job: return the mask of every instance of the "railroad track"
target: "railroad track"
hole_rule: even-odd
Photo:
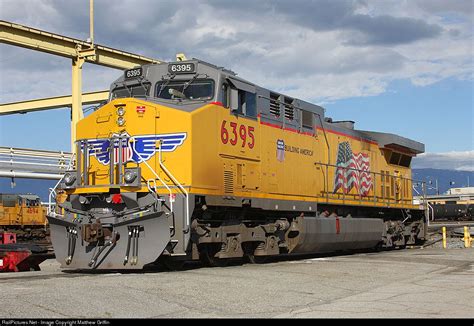
[[[442,227],[453,228],[458,228],[466,226],[470,227],[474,227],[474,221],[449,221],[445,220],[443,221],[430,221],[428,228],[429,230],[438,229]]]

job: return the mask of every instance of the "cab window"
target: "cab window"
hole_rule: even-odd
[[[157,83],[155,89],[155,97],[159,98],[168,99],[196,100],[209,100],[213,98],[214,94],[214,81],[209,79],[195,79],[197,80],[186,81],[188,80],[174,81],[162,81]]]
[[[111,93],[111,99],[131,97],[145,97],[149,96],[149,92],[151,85],[150,83],[142,83],[144,84],[126,86],[126,85],[114,88]]]

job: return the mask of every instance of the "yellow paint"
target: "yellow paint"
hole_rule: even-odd
[[[354,139],[349,136],[326,131],[331,150],[329,154],[332,164],[336,164],[338,144],[349,140],[353,153],[366,153],[370,159],[370,171],[379,173],[372,176],[372,188],[365,197],[354,188],[348,193],[344,194],[341,189],[333,194],[336,167],[327,165],[328,151],[322,130],[318,129],[316,136],[287,130],[264,124],[257,118],[253,119],[234,115],[227,109],[217,105],[209,104],[190,113],[137,99],[128,98],[113,101],[79,122],[77,128],[77,139],[88,139],[109,138],[115,133],[127,132],[131,136],[187,132],[186,141],[173,152],[163,152],[164,164],[182,185],[189,187],[189,192],[208,195],[305,201],[345,205],[408,208],[418,208],[412,204],[411,169],[388,164],[382,151],[377,144]],[[91,187],[76,189],[74,193],[108,192],[109,166],[101,164],[91,156],[88,174]],[[168,185],[173,186],[172,182],[160,168],[157,154],[147,161]],[[277,140],[284,140],[287,149],[282,162],[277,159]],[[117,123],[117,107],[125,107],[125,125],[120,128]],[[141,164],[143,182],[155,178],[145,165]],[[147,191],[145,182],[140,189],[122,189],[126,191]],[[136,106],[146,106],[145,113],[137,113]],[[166,189],[160,189],[160,193],[166,193]],[[127,163],[132,167],[136,163]]]

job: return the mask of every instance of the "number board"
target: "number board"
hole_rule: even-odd
[[[195,71],[195,64],[193,63],[179,63],[175,64],[169,64],[168,69],[169,73],[174,74],[181,74],[194,73]]]
[[[142,76],[142,68],[134,68],[125,71],[125,78],[133,78]]]

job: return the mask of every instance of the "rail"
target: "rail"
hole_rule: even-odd
[[[153,179],[148,180],[147,181],[147,186],[150,191],[153,192],[150,185],[151,181],[151,180],[155,183],[155,180],[156,180],[160,181],[163,185],[168,191],[170,196],[170,210],[173,215],[173,203],[171,200],[172,196],[172,192],[170,187],[164,182],[156,172],[146,161],[138,152],[135,147],[135,143],[132,143],[132,151],[138,156],[140,160],[139,162],[145,164],[151,172],[152,172],[156,179],[154,180]],[[154,193],[156,193],[156,184],[153,188],[155,189]]]
[[[8,147],[0,147],[0,170],[6,171],[14,173],[19,171],[18,175],[22,175],[21,172],[37,173],[38,175],[45,174],[56,174],[61,175],[66,171],[71,161],[72,154],[67,152],[60,152]]]
[[[159,164],[161,168],[170,178],[174,185],[180,189],[184,197],[185,201],[186,209],[186,213],[184,218],[183,229],[188,231],[189,227],[189,220],[190,216],[189,207],[189,193],[166,167],[162,159],[162,154],[161,142],[158,148],[159,160]],[[172,214],[174,214],[173,203],[174,202],[173,195],[171,188],[167,183],[162,180],[156,172],[142,157],[137,151],[135,147],[135,143],[132,143],[132,149],[135,154],[140,158],[140,163],[144,163],[147,167],[153,174],[163,185],[168,191],[170,196],[170,210]],[[150,181],[152,180],[147,180],[147,186],[149,190],[151,190]],[[154,188],[155,192],[156,192],[156,186]]]
[[[163,162],[162,159],[161,141],[160,140],[159,153],[159,162],[160,166],[164,172],[168,175],[175,185],[176,186],[181,190],[184,195],[186,206],[186,213],[185,220],[183,225],[183,229],[185,230],[189,230],[190,217],[189,204],[189,194],[185,188],[182,185],[172,174],[166,167]],[[170,201],[171,203],[171,199],[170,197]]]
[[[62,180],[62,177],[55,185],[53,188],[49,188],[49,194],[47,210],[47,214],[55,216],[59,214],[56,213],[56,199],[57,195],[56,190]],[[66,170],[70,170],[73,167],[75,154],[72,154],[67,168]],[[53,201],[54,199],[54,203],[53,205]]]

